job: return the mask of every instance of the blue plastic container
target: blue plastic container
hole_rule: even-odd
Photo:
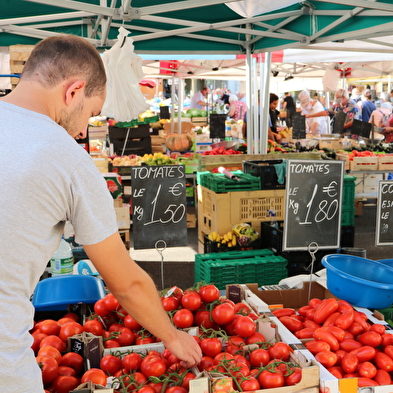
[[[350,255],[342,254],[325,255],[322,259],[322,264],[326,268],[327,280],[327,286],[330,292],[337,297],[347,301],[352,305],[361,307],[379,309],[390,307],[393,303],[393,268],[377,261]]]
[[[102,280],[94,276],[82,275],[66,275],[62,276],[56,276],[45,279],[39,282],[36,287],[32,300],[32,303],[37,311],[49,311],[66,309],[66,305],[82,303],[87,304],[92,304],[106,295],[106,292]]]

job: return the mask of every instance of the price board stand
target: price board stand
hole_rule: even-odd
[[[384,246],[393,245],[393,221],[392,223],[393,216],[391,211],[393,206],[393,180],[388,180],[379,182],[379,187],[377,203],[376,229],[376,233],[375,242],[376,246]]]

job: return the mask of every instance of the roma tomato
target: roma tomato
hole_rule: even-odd
[[[380,385],[388,385],[392,384],[392,381],[390,375],[387,371],[379,369],[380,370],[377,370],[374,380]]]
[[[283,375],[279,372],[271,372],[267,370],[265,370],[259,375],[258,379],[261,388],[265,389],[281,387],[284,386],[285,380]]]
[[[388,345],[393,345],[393,334],[384,333],[381,337],[382,337],[381,345],[384,347],[386,347]]]
[[[331,333],[323,328],[318,328],[320,329],[316,329],[313,335],[314,339],[318,341],[324,341],[329,344],[331,350],[336,352],[339,348],[339,343],[335,336]]]
[[[57,377],[58,373],[58,364],[56,360],[52,357],[43,355],[40,355],[36,357],[36,361],[39,366],[41,370],[42,376],[42,378],[44,385],[48,384],[54,380]]]
[[[356,339],[364,345],[365,345],[373,347],[377,347],[381,344],[382,340],[382,338],[380,334],[374,331],[368,331],[363,333],[359,336]]]
[[[61,327],[57,321],[49,319],[41,321],[40,321],[39,325],[39,329],[41,333],[44,333],[48,335],[53,335],[58,336],[60,332],[60,329]]]
[[[73,390],[79,385],[79,381],[76,377],[72,376],[64,376],[60,375],[55,378],[52,383],[52,393],[68,393]]]
[[[320,299],[314,298],[309,301],[309,307],[313,308],[317,308],[322,302],[322,300]]]
[[[321,328],[332,334],[337,340],[339,342],[343,341],[345,337],[345,331],[342,329],[336,326],[324,326]]]
[[[329,344],[324,341],[323,341],[312,340],[305,343],[306,347],[311,353],[315,355],[320,352],[328,351],[331,349],[330,348]]]
[[[301,330],[303,327],[303,322],[299,321],[299,320],[294,318],[290,316],[281,316],[283,317],[279,318],[280,321],[289,331],[294,332]]]
[[[354,350],[358,349],[363,346],[362,345],[361,343],[353,339],[344,339],[343,341],[339,343],[340,349],[341,349],[347,352],[350,352]]]
[[[192,312],[190,310],[186,309],[181,309],[177,311],[176,311],[174,315],[173,316],[173,322],[178,328],[182,329],[187,328],[192,326],[194,321],[194,316]]]
[[[359,362],[359,361],[356,355],[352,353],[347,353],[342,357],[341,362],[341,366],[345,373],[354,373],[357,369]]]
[[[295,336],[300,339],[314,338],[313,337],[313,335],[316,329],[317,328],[304,328],[295,332]]]
[[[255,333],[256,329],[256,324],[250,317],[246,316],[239,316],[236,320],[234,325],[234,329],[237,335],[241,337],[249,337]]]
[[[272,311],[273,314],[278,318],[280,318],[284,316],[291,316],[296,314],[296,311],[292,308],[280,308],[282,309],[277,309]],[[298,313],[301,315],[303,315],[299,313],[301,312]]]
[[[376,353],[376,349],[373,347],[367,346],[363,346],[359,348],[351,351],[351,353],[355,354],[357,357],[359,361],[359,363],[361,363],[372,360],[374,357]]]
[[[318,307],[315,312],[313,320],[317,323],[321,324],[333,313],[338,309],[338,305],[337,300],[333,298],[328,298],[330,299],[324,299],[320,305]]]
[[[321,351],[323,352],[318,352],[315,356],[316,360],[321,363],[324,367],[329,368],[335,365],[337,361],[337,356],[334,352],[328,351]]]
[[[352,308],[350,309],[345,311],[336,319],[334,323],[335,325],[336,326],[344,330],[348,329],[352,324],[354,320],[354,316],[355,314],[353,309]]]
[[[386,371],[389,372],[393,371],[393,360],[389,356],[382,352],[377,352],[374,358],[374,362],[378,368]]]
[[[363,377],[358,377],[358,387],[376,386],[378,386],[378,383],[372,379]]]
[[[334,312],[324,321],[323,325],[324,327],[329,326],[334,326],[335,322],[341,315],[339,312]]]
[[[377,371],[376,367],[370,362],[364,362],[359,365],[358,372],[361,377],[364,377],[372,379],[376,375]]]
[[[381,335],[385,334],[386,330],[385,326],[381,324],[374,324],[370,326],[370,331],[374,331]]]
[[[212,318],[216,323],[220,325],[224,325],[228,324],[233,320],[235,316],[235,312],[234,308],[231,304],[226,302],[218,305],[213,309],[212,314]]]
[[[91,368],[84,373],[81,379],[81,383],[85,383],[89,381],[99,385],[106,386],[106,382],[107,378],[103,370],[96,368]]]
[[[220,298],[220,292],[218,288],[214,285],[213,284],[209,284],[204,286],[200,287],[199,291],[202,301],[206,303],[210,303]]]

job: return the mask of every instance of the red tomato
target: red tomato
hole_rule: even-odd
[[[119,303],[115,296],[111,293],[108,293],[103,299],[103,303],[105,308],[110,311],[114,311],[119,307]]]
[[[209,284],[204,286],[200,287],[199,291],[202,301],[206,303],[210,303],[214,301],[219,299],[220,295],[220,291],[219,290],[216,286],[212,284]]]
[[[318,324],[312,320],[307,319],[303,322],[304,328],[312,328],[316,329],[322,327],[320,326],[322,325]]]
[[[388,385],[392,384],[392,381],[390,375],[387,371],[379,369],[380,370],[377,370],[374,380],[380,385]]]
[[[39,324],[39,329],[41,333],[44,333],[48,335],[53,335],[57,336],[59,335],[61,326],[60,326],[58,322],[50,319],[46,319],[48,320],[41,321]]]
[[[235,311],[236,314],[247,315],[249,315],[251,312],[251,307],[245,303],[241,302],[237,303],[236,303],[234,307]]]
[[[336,326],[344,330],[348,329],[352,324],[354,320],[354,311],[351,307],[350,309],[345,311],[336,319],[334,323],[335,325]]]
[[[165,360],[161,357],[155,356],[151,356],[147,355],[143,360],[141,364],[141,371],[147,379],[148,378],[152,376],[157,377],[159,377],[166,372],[167,368]]]
[[[103,356],[100,362],[100,368],[108,375],[113,375],[119,370],[122,368],[122,361],[119,357],[112,355],[108,354],[108,355]]]
[[[165,391],[165,393],[188,393],[188,390],[181,386],[174,386],[167,388]]]
[[[271,359],[280,359],[284,361],[288,361],[290,355],[291,349],[288,344],[282,342],[278,342],[268,349]]]
[[[284,316],[291,316],[296,314],[296,311],[292,308],[280,308],[282,309],[277,309],[272,311],[275,317],[280,318]],[[301,315],[303,314],[298,313]]]
[[[341,349],[347,352],[350,352],[363,346],[362,345],[360,342],[359,342],[353,339],[344,339],[339,345]]]
[[[312,309],[311,308],[310,306],[303,306],[298,309],[298,314],[305,317],[308,310]]]
[[[330,299],[324,299],[320,305],[318,307],[315,312],[313,320],[317,323],[321,324],[334,312],[338,309],[338,305],[337,300],[333,298],[328,298]]]
[[[142,356],[138,353],[134,352],[124,356],[122,360],[123,364],[123,367],[126,369],[127,373],[133,372],[138,370],[139,372],[142,361]]]
[[[314,338],[313,337],[313,333],[315,332],[316,328],[304,328],[295,332],[295,336],[300,339]]]
[[[217,324],[221,325],[225,325],[229,323],[233,320],[235,316],[235,312],[234,308],[231,304],[226,302],[218,305],[213,309],[212,314],[212,318]]]
[[[54,335],[50,335],[42,339],[39,345],[39,348],[41,348],[45,346],[51,346],[57,349],[61,352],[65,351],[66,347],[66,345],[64,341],[59,337]]]
[[[285,386],[292,386],[300,382],[302,378],[302,372],[301,368],[295,367],[288,373],[284,374],[285,382]]]
[[[330,351],[330,347],[329,344],[324,341],[323,341],[312,340],[305,343],[307,349],[314,355],[320,352]]]
[[[266,338],[265,337],[262,333],[258,332],[255,332],[255,333],[248,337],[247,337],[245,342],[247,345],[255,343],[264,343],[266,342]]]
[[[251,366],[255,367],[266,366],[269,362],[271,359],[269,352],[265,349],[260,348],[252,351],[249,355],[249,359]]]
[[[385,326],[381,324],[374,324],[370,326],[370,331],[374,331],[381,335],[385,334],[386,330]]]
[[[381,336],[382,338],[381,344],[384,348],[385,347],[388,345],[393,345],[393,334],[386,333]]]
[[[246,316],[239,316],[236,320],[234,325],[234,329],[237,335],[238,335],[242,337],[249,337],[255,333],[256,329],[256,324],[250,317]]]
[[[309,301],[309,307],[313,308],[317,308],[322,302],[322,300],[320,299],[314,298]]]
[[[348,310],[353,310],[353,309],[352,305],[348,302],[344,300],[340,299],[339,301],[338,299],[338,307],[337,311],[341,313],[342,313]]]
[[[329,344],[331,350],[333,351],[337,351],[340,347],[339,348],[339,343],[335,336],[333,334],[326,330],[322,328],[317,328],[319,329],[316,329],[313,335],[314,339],[318,341],[320,341],[318,340],[324,341]]]
[[[255,378],[250,376],[248,377],[240,383],[240,384],[242,391],[255,391],[260,389],[260,385],[258,380]]]
[[[76,372],[77,375],[81,374],[82,371],[84,366],[84,360],[82,356],[77,353],[73,352],[68,352],[63,355],[59,365],[61,366],[65,366],[73,368]]]
[[[66,313],[63,317],[63,318],[67,318],[71,319],[76,322],[79,322],[80,319],[78,315],[72,312],[70,312]]]
[[[118,341],[114,339],[108,339],[104,341],[104,347],[107,348],[116,348],[120,347],[120,345]]]
[[[173,287],[169,289],[166,295],[167,297],[168,295],[175,296],[180,302],[184,293],[182,289],[176,286],[173,286]]]
[[[225,352],[219,352],[213,359],[215,364],[219,364],[219,363],[224,360],[226,364],[227,363],[230,361],[231,365],[232,363],[234,364],[236,363],[233,355],[230,354]]]
[[[73,368],[66,366],[59,366],[58,369],[58,375],[65,376],[71,376],[76,377],[76,372]]]
[[[341,366],[345,373],[354,373],[357,369],[359,362],[359,361],[356,355],[352,353],[347,353],[342,357],[341,362]]]
[[[106,382],[107,378],[103,370],[96,368],[91,368],[84,373],[81,379],[81,383],[85,383],[89,381],[99,385],[106,386]]]
[[[343,341],[345,337],[345,331],[342,329],[336,326],[324,326],[321,328],[332,334],[337,340],[339,342]]]
[[[202,352],[204,355],[209,356],[213,358],[219,353],[222,351],[222,345],[221,341],[217,338],[205,338],[201,340],[201,344],[200,344]]]
[[[102,336],[104,331],[104,330],[103,326],[101,322],[97,320],[88,320],[84,323],[83,327],[85,332],[88,332],[93,334],[97,336]]]
[[[99,299],[94,305],[94,312],[101,317],[107,317],[112,312],[106,308],[104,303],[104,299]]]
[[[181,304],[183,308],[193,311],[197,310],[201,307],[202,301],[201,297],[199,293],[195,291],[189,291],[191,292],[186,292],[183,296],[181,300]]]
[[[343,350],[339,349],[339,350],[335,352],[337,356],[337,360],[336,365],[337,366],[341,364],[341,361],[343,357],[347,352]]]
[[[218,330],[218,326],[215,322],[210,320],[210,312],[207,310],[200,310],[195,313],[195,318],[194,318],[196,326],[203,326],[207,329],[212,328],[216,330]]]
[[[198,369],[201,371],[205,370],[215,365],[214,360],[212,357],[208,356],[202,356],[200,363],[198,365]]]
[[[194,321],[194,316],[190,310],[186,309],[179,309],[181,310],[176,311],[174,315],[173,316],[173,322],[178,328],[182,329],[187,328],[192,326]]]
[[[335,365],[337,361],[337,356],[334,352],[328,351],[321,351],[323,352],[318,352],[315,356],[316,360],[321,363],[324,367],[329,368]]]
[[[341,315],[339,312],[334,312],[323,322],[323,326],[334,326],[335,322]]]
[[[156,392],[154,388],[151,386],[145,385],[138,389],[138,393],[154,393]]]
[[[375,381],[369,378],[362,377],[358,377],[358,387],[374,386],[378,386],[378,383]]]
[[[135,341],[135,336],[133,332],[128,328],[126,327],[122,327],[119,332],[119,334],[116,339],[120,346],[132,346]]]
[[[376,352],[375,348],[368,346],[363,346],[359,348],[351,351],[351,353],[355,354],[357,357],[359,361],[359,363],[364,363],[362,362],[368,361],[373,359],[376,353]]]
[[[42,378],[44,385],[48,384],[54,380],[57,376],[58,370],[58,364],[56,360],[52,357],[48,356],[40,355],[36,357],[36,361],[40,368],[42,373]]]
[[[372,379],[376,375],[377,371],[376,367],[370,362],[364,362],[362,363],[361,363],[358,369],[358,372],[361,377],[364,377]]]
[[[334,366],[329,368],[328,367],[328,371],[337,378],[339,379],[343,378],[344,372],[342,368],[338,366]]]
[[[42,355],[45,356],[49,356],[55,359],[58,365],[60,363],[62,356],[59,350],[56,348],[47,345],[47,346],[42,347],[38,352],[38,356]]]
[[[353,322],[351,326],[347,329],[347,332],[349,332],[355,337],[359,335],[364,332],[364,330],[362,326],[358,323],[357,322]]]
[[[263,370],[265,371],[262,371],[258,378],[259,384],[260,382],[260,387],[264,389],[275,388],[284,386],[285,380],[283,375],[279,372],[271,372],[267,370]]]
[[[382,352],[377,352],[374,358],[374,362],[378,368],[386,371],[389,372],[393,371],[393,360],[389,356]]]
[[[280,321],[289,331],[294,332],[301,330],[303,327],[303,322],[300,321],[290,316],[284,316],[278,319],[280,320]]]
[[[69,393],[69,392],[74,390],[75,389],[79,386],[79,381],[76,377],[72,376],[66,376],[60,375],[55,378],[52,383],[52,393]]]
[[[68,322],[61,327],[60,334],[60,338],[65,342],[67,338],[77,334],[81,334],[84,330],[83,326],[76,322]]]
[[[166,311],[171,311],[176,310],[178,309],[180,305],[180,302],[176,297],[172,296],[168,296],[170,297],[165,297],[161,298],[161,300],[163,307],[165,310]]]
[[[142,326],[130,315],[127,315],[124,320],[123,322],[125,327],[127,327],[133,330],[139,331],[140,330]]]
[[[62,326],[66,323],[69,322],[78,322],[71,318],[66,318],[64,317],[60,319],[57,321],[61,327]]]
[[[41,331],[37,330],[32,333],[33,340],[34,340],[32,345],[31,347],[35,354],[36,353],[37,353],[39,349],[39,346],[42,340],[46,337],[48,337],[48,335],[39,332]]]
[[[368,346],[377,347],[381,344],[382,340],[382,339],[381,335],[374,331],[368,331],[364,333],[357,337],[357,340],[363,344]]]

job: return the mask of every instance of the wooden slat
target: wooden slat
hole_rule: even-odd
[[[10,59],[12,61],[26,61],[30,55],[35,46],[36,45],[12,45],[9,47]]]

